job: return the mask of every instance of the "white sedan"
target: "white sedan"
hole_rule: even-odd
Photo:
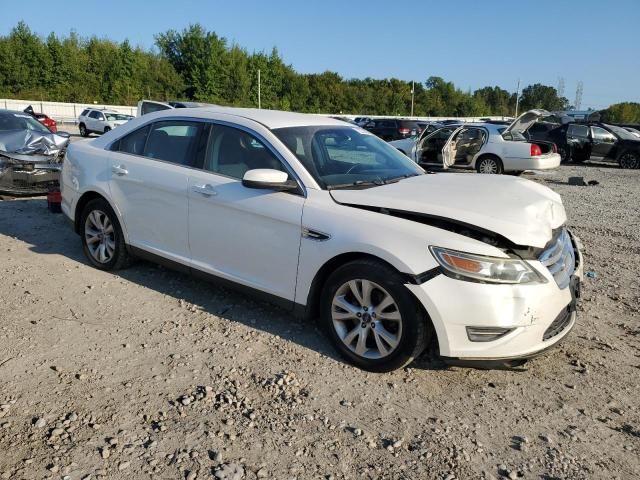
[[[401,145],[397,142],[389,142],[422,166],[457,167],[476,169],[479,173],[499,174],[504,173],[521,173],[526,170],[543,170],[557,168],[562,160],[554,144],[545,142],[530,142],[521,134],[540,118],[550,115],[546,110],[531,110],[518,118],[510,126],[488,123],[472,123],[461,125],[443,127],[428,135],[423,135],[413,142],[410,151],[406,144]]]
[[[164,111],[146,114],[92,141],[71,144],[62,171],[62,209],[80,236],[87,261],[102,271],[126,267],[134,256],[144,257],[257,293],[292,311],[319,320],[338,351],[353,364],[372,371],[388,371],[408,364],[430,345],[449,361],[516,363],[545,350],[564,338],[574,326],[582,265],[577,239],[567,230],[565,210],[558,194],[536,183],[511,177],[482,178],[461,174],[426,174],[418,165],[380,139],[359,128],[325,117],[264,110],[207,107]]]

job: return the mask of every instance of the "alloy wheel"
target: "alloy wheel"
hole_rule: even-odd
[[[621,167],[627,169],[635,169],[640,168],[640,157],[632,153],[624,153],[620,158],[619,162]]]
[[[486,158],[481,161],[478,170],[480,173],[487,174],[494,174],[498,173],[498,166],[495,160],[490,158]]]
[[[347,348],[357,355],[369,359],[380,359],[388,356],[395,351],[401,341],[403,322],[397,303],[389,293],[379,285],[366,279],[354,279],[345,283],[338,288],[332,300],[331,311],[333,326],[340,339]]]
[[[102,264],[106,264],[114,257],[116,244],[114,227],[110,219],[107,214],[100,210],[92,210],[86,218],[84,230],[84,235],[87,247],[93,259]]]

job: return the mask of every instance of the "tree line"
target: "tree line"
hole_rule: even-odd
[[[141,98],[161,100],[190,100],[235,106],[254,107],[258,105],[258,71],[261,77],[261,104],[263,108],[334,114],[409,115],[414,87],[414,116],[466,116],[513,115],[516,107],[516,94],[496,86],[488,86],[473,91],[463,91],[441,77],[432,76],[423,81],[409,82],[395,78],[383,79],[345,79],[335,72],[327,71],[315,74],[300,74],[284,62],[275,47],[269,52],[250,52],[198,24],[192,25],[182,31],[170,30],[155,36],[155,50],[148,50],[132,46],[127,40],[119,42],[97,37],[81,38],[74,32],[63,38],[51,33],[45,39],[34,33],[24,22],[19,22],[8,35],[0,38],[0,97],[72,102],[134,105]],[[522,89],[519,102],[520,112],[536,107],[553,111],[571,108],[569,102],[550,86],[535,84]],[[618,108],[616,115],[623,121],[640,121],[640,111],[636,108]]]

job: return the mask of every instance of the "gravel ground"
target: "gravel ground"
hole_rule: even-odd
[[[422,358],[409,368],[388,374],[370,374],[342,363],[312,323],[300,322],[279,309],[142,261],[117,275],[92,269],[83,258],[79,238],[69,230],[62,215],[47,214],[44,199],[0,201],[0,479],[87,479],[91,478],[224,479],[349,479],[604,478],[640,478],[640,391],[639,290],[640,250],[640,171],[626,171],[604,164],[562,167],[554,173],[532,177],[563,194],[572,228],[584,242],[586,269],[597,276],[585,280],[577,327],[560,347],[514,371],[445,368],[436,360]],[[601,182],[595,186],[573,186],[566,181],[574,175]]]

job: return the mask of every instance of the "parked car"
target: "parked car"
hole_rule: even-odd
[[[402,153],[409,156],[414,146],[419,138],[423,138],[437,130],[441,129],[445,126],[438,122],[423,122],[421,132],[410,137],[398,140],[390,141],[389,144],[398,149]],[[449,130],[449,135],[456,129],[451,127]],[[446,142],[447,137],[442,143],[440,150]],[[442,130],[443,133],[448,130]],[[454,126],[456,127],[460,125],[459,124]],[[438,138],[442,137],[441,134]],[[420,122],[418,122],[419,126]]]
[[[535,139],[546,139],[555,142],[566,157],[570,157],[575,162],[583,162],[590,159],[609,160],[615,161],[623,168],[640,168],[640,138],[626,128],[602,123],[577,123],[573,122],[556,127],[544,133],[538,132],[529,137]]]
[[[583,146],[582,142],[578,141],[576,136],[566,134],[570,129],[572,134],[576,129],[575,124],[566,124],[562,125],[558,123],[544,121],[540,121],[532,124],[524,133],[525,137],[531,141],[546,141],[553,142],[556,146],[562,162],[569,162],[573,152],[578,152]]]
[[[138,102],[137,109],[137,117],[158,111],[183,108],[188,108],[211,107],[216,105],[208,103],[199,102],[177,101],[168,101],[166,102],[150,100],[142,100]]]
[[[106,133],[115,128],[128,122],[132,117],[113,110],[92,108],[87,108],[81,112],[78,120],[79,124],[79,129],[81,136],[86,137],[91,133]]]
[[[574,325],[583,263],[577,238],[567,229],[565,211],[560,196],[542,185],[520,178],[427,173],[391,146],[359,128],[326,117],[266,110],[223,108],[193,108],[176,112],[168,110],[145,115],[92,141],[74,143],[69,148],[62,175],[62,208],[79,234],[87,260],[101,271],[124,268],[134,254],[253,291],[299,314],[319,320],[338,351],[356,366],[373,371],[389,371],[407,364],[432,343],[448,362],[520,362],[549,348],[566,336]]]
[[[30,195],[46,193],[49,185],[57,183],[60,176],[61,163],[67,146],[69,142],[69,135],[63,132],[53,133],[30,114],[24,112],[7,110],[0,110],[0,192],[12,195]]]
[[[354,121],[357,125],[362,126],[371,121],[372,120],[368,117],[356,117],[355,116]]]
[[[500,174],[505,173],[519,174],[526,170],[537,170],[557,168],[560,163],[560,158],[553,143],[540,141],[530,142],[522,134],[539,118],[549,114],[543,110],[532,110],[523,114],[508,127],[499,124],[479,123],[466,123],[461,125],[449,124],[428,135],[420,136],[412,147],[408,156],[421,165],[427,167],[437,166],[443,168],[458,167],[475,169],[480,173]]]
[[[38,113],[34,111],[30,104],[23,112],[28,114],[32,116],[46,127],[50,132],[55,133],[57,132],[57,122],[53,119],[43,113]]]
[[[377,136],[386,141],[390,141],[410,137],[416,135],[419,128],[416,121],[410,120],[403,120],[388,118],[381,118],[371,120],[362,127]]]

